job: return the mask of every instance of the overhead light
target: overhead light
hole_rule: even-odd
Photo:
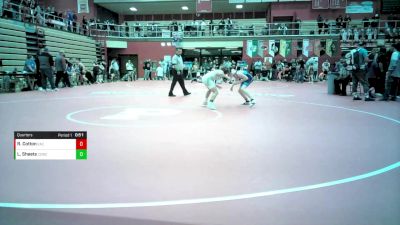
[[[129,9],[132,11],[136,12],[138,10],[134,7],[130,7]]]
[[[239,4],[237,5],[236,6],[237,9],[242,9],[243,7],[243,5]]]
[[[180,7],[183,9],[181,10],[185,10],[185,11],[189,9],[187,8],[189,7],[185,6]]]

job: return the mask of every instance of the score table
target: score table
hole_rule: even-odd
[[[17,160],[87,160],[87,131],[33,131],[35,132],[27,131],[16,131],[14,134],[14,159]]]

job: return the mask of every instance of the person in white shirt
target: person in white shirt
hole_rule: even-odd
[[[227,80],[231,80],[230,79],[226,74],[230,73],[229,72],[228,68],[222,67],[221,69],[217,69],[209,72],[205,74],[202,78],[202,82],[208,89],[205,96],[205,101],[203,102],[203,106],[207,106],[208,109],[215,110],[216,108],[214,102],[218,94],[218,89],[216,88],[221,88],[222,87],[215,83],[222,78],[226,78]],[[211,94],[211,98],[209,100],[209,98]]]
[[[162,62],[159,62],[159,64],[156,70],[157,76],[157,80],[164,80],[164,71],[162,66]]]
[[[319,74],[319,78],[320,80],[324,80],[326,77],[330,69],[330,64],[328,59],[326,59],[326,61],[322,63],[321,68],[322,66],[322,72]]]
[[[126,62],[127,79],[127,80],[131,79],[133,81],[135,80],[134,73],[134,66],[132,62],[130,61],[132,60],[128,60],[127,64]]]
[[[119,67],[118,63],[116,58],[112,58],[114,59],[111,62],[110,68],[109,69],[109,74],[111,75],[111,79],[113,82],[114,78],[118,79],[120,78]]]
[[[182,53],[182,49],[177,47],[175,55],[172,58],[172,67],[171,72],[173,77],[169,93],[169,97],[175,97],[175,95],[173,93],[174,88],[176,84],[177,81],[180,85],[184,95],[186,96],[191,94],[185,87],[183,73],[183,66],[184,68],[183,60],[181,55]]]

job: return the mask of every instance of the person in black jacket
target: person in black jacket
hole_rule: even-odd
[[[39,62],[40,71],[42,75],[42,87],[44,90],[51,91],[58,91],[58,88],[55,87],[53,71],[54,61],[52,56],[49,52],[48,48],[44,48],[39,54],[38,56]],[[47,80],[49,80],[51,87],[51,89],[47,89]]]

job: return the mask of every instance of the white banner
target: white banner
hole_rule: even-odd
[[[77,3],[78,13],[89,13],[89,7],[88,0],[77,0]]]

